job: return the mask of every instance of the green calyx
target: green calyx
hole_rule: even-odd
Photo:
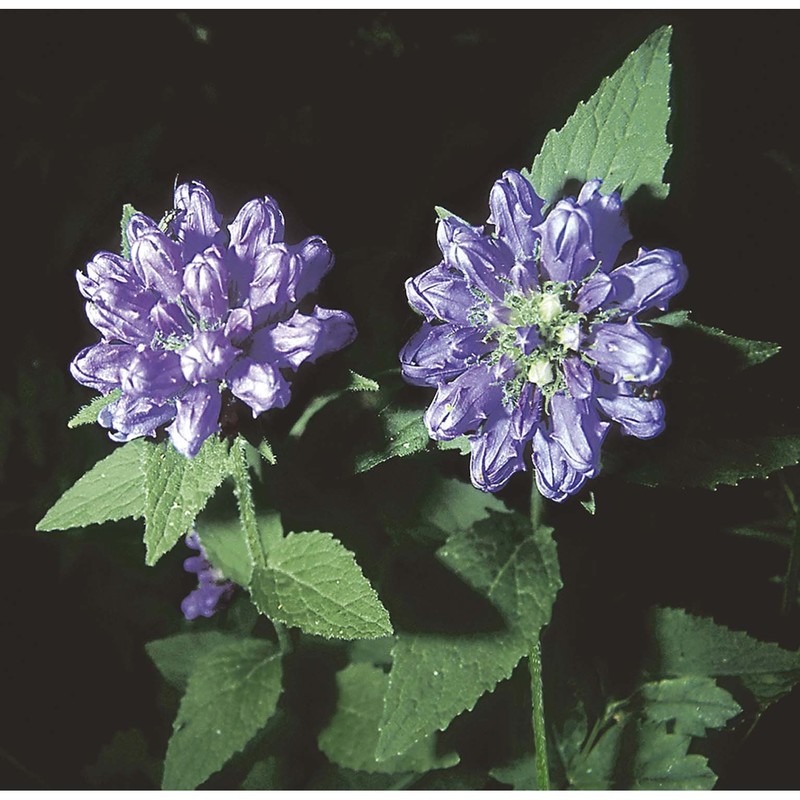
[[[497,363],[506,355],[514,364],[514,375],[506,383],[504,391],[507,402],[516,402],[526,382],[536,384],[547,399],[567,387],[560,363],[570,354],[577,351],[584,316],[576,310],[572,297],[575,288],[573,284],[546,281],[541,290],[524,294],[514,291],[506,294],[502,305],[505,311],[502,315],[507,321],[496,323],[488,336],[497,343],[492,355],[492,364]],[[530,346],[538,338],[534,347]]]

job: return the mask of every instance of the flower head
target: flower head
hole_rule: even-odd
[[[655,436],[664,429],[664,406],[645,389],[661,380],[670,362],[670,352],[637,321],[637,314],[656,308],[665,309],[670,298],[683,288],[688,274],[679,254],[668,249],[640,250],[634,261],[615,267],[621,248],[631,238],[618,194],[601,195],[599,179],[585,183],[577,197],[560,200],[544,218],[543,203],[520,172],[508,171],[493,186],[489,199],[491,233],[451,216],[439,222],[437,238],[444,260],[405,284],[409,303],[427,320],[399,353],[404,377],[413,384],[436,387],[436,394],[424,417],[431,438],[443,441],[467,434],[471,442],[471,474],[474,485],[486,491],[498,491],[515,472],[526,468],[525,450],[530,442],[538,487],[545,496],[561,502],[599,472],[601,445],[613,421],[626,433],[643,439]]]
[[[97,420],[119,441],[154,434],[160,426],[171,423],[167,429],[175,448],[192,458],[206,439],[218,430],[222,403],[236,397],[245,403],[255,416],[267,410],[286,406],[291,396],[290,378],[300,365],[347,346],[357,335],[349,313],[317,307],[298,309],[302,299],[315,290],[335,260],[324,239],[314,235],[295,245],[285,244],[283,215],[272,197],[248,201],[224,232],[212,195],[201,183],[193,182],[176,187],[172,221],[159,225],[143,214],[134,214],[126,229],[131,258],[100,251],[76,276],[90,322],[100,331],[103,340],[77,354],[70,367],[76,380],[105,394],[121,389],[121,396],[102,410]]]
[[[221,572],[213,567],[201,543],[197,532],[193,530],[184,538],[187,546],[199,552],[199,556],[193,556],[184,560],[184,570],[189,573],[195,573],[198,577],[198,587],[188,594],[181,603],[181,610],[187,620],[193,620],[200,616],[209,618],[229,602],[236,586],[232,581],[225,579]]]

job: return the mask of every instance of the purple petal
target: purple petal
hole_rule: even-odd
[[[288,291],[292,302],[298,302],[317,289],[322,279],[334,265],[334,256],[325,240],[319,236],[311,236],[293,248],[300,261],[300,267],[292,274],[293,282]]]
[[[470,472],[473,485],[484,491],[491,492],[500,491],[514,473],[526,470],[526,465],[523,456],[524,443],[514,438],[511,416],[504,407],[501,413],[496,414],[486,421],[478,434],[470,437],[471,447]]]
[[[667,308],[669,300],[683,288],[688,277],[688,272],[679,253],[668,249],[656,249],[648,251],[641,247],[637,258],[632,262],[621,266],[611,272],[610,277],[613,284],[613,297],[606,307],[618,309],[627,314],[636,314],[643,310],[654,307],[663,310]]]
[[[120,387],[120,370],[125,367],[136,354],[136,348],[128,344],[113,344],[100,342],[79,352],[70,364],[70,371],[75,380],[81,384],[97,390],[103,394],[107,394],[114,389]]]
[[[135,275],[131,262],[113,253],[102,251],[95,254],[91,260],[86,265],[86,274],[91,281],[98,283],[104,280],[116,280],[122,282],[127,282],[138,279]]]
[[[250,334],[253,327],[253,322],[252,315],[249,309],[245,308],[236,308],[231,311],[225,324],[224,333],[231,343],[237,346],[241,345]]]
[[[591,368],[577,356],[572,356],[564,360],[563,365],[563,371],[569,393],[572,398],[579,399],[585,399],[591,397],[593,393],[594,381]]]
[[[545,202],[536,195],[530,183],[518,171],[508,170],[492,187],[489,201],[491,212],[488,222],[495,225],[497,234],[510,248],[518,262],[524,262],[532,259],[540,235],[533,229],[542,222],[542,208]]]
[[[127,365],[120,370],[120,378],[123,392],[128,396],[148,398],[157,402],[166,402],[188,387],[181,371],[181,358],[175,351],[162,351],[146,350],[136,353]]]
[[[156,295],[149,291],[139,289],[131,283],[127,284],[110,280],[102,283],[95,292],[92,301],[86,303],[86,311],[88,319],[103,335],[107,339],[117,339],[130,344],[150,344],[155,333],[155,327],[150,318],[150,312],[156,301]]]
[[[219,610],[221,606],[229,600],[234,590],[234,584],[228,580],[217,583],[206,583],[201,585],[184,598],[181,603],[181,610],[185,618],[190,621],[200,616],[210,618]]]
[[[573,198],[567,198],[558,202],[542,224],[535,229],[541,236],[541,268],[546,278],[555,281],[581,280],[592,271],[597,264],[592,246],[592,235],[591,218],[585,210],[579,207]]]
[[[635,396],[633,385],[623,382],[611,385],[599,383],[597,403],[603,414],[619,423],[624,434],[643,439],[653,438],[663,432],[665,425],[665,407],[661,400],[651,400]]]
[[[255,324],[293,305],[290,287],[302,267],[302,258],[290,246],[280,243],[265,247],[255,265],[255,270],[249,288],[249,304],[254,313]]]
[[[154,305],[150,313],[150,318],[160,335],[167,339],[174,337],[182,339],[191,335],[193,329],[180,306],[175,303],[168,303],[162,300]]]
[[[183,280],[184,284],[184,296],[198,318],[208,322],[215,322],[223,318],[228,310],[228,274],[224,262],[224,251],[219,246],[215,245],[195,256],[185,268]]]
[[[560,392],[551,397],[549,409],[551,437],[560,444],[566,459],[574,469],[592,478],[599,471],[600,461],[600,447],[609,427],[609,423],[601,421],[595,407],[590,401],[571,398]]]
[[[538,327],[533,325],[530,326],[516,327],[516,345],[522,351],[524,355],[530,355],[542,342]]]
[[[135,272],[146,287],[152,289],[169,301],[177,299],[182,285],[182,265],[180,247],[159,230],[145,232],[134,241],[131,247],[131,258]]]
[[[180,361],[183,374],[186,380],[193,384],[197,384],[203,381],[213,381],[222,380],[240,351],[229,343],[222,330],[213,331],[197,331],[191,342],[180,351]]]
[[[530,382],[526,382],[514,407],[511,415],[512,423],[511,431],[514,438],[522,442],[527,441],[533,434],[541,419],[542,403],[542,398],[540,389]]]
[[[253,335],[253,341],[249,354],[254,360],[263,363],[274,361],[277,357],[280,366],[290,366],[295,370],[305,361],[313,362],[323,355],[336,351],[350,344],[356,338],[356,329],[351,316],[344,311],[330,310],[316,306],[310,316],[296,311],[289,320],[258,331]]]
[[[463,275],[451,269],[442,263],[413,278],[409,278],[405,284],[406,293],[411,306],[429,321],[437,319],[466,326],[470,309],[474,307],[478,301],[470,289]]]
[[[510,272],[516,261],[509,247],[502,241],[489,236],[475,234],[475,229],[451,218],[440,220],[438,237],[441,245],[443,240],[447,241],[443,250],[445,263],[452,268],[457,269],[465,275],[470,286],[499,300],[503,299],[511,281]]]
[[[182,212],[173,225],[173,230],[182,247],[183,260],[187,261],[213,244],[223,244],[224,238],[220,230],[221,215],[217,212],[212,194],[202,183],[195,181],[179,185],[176,189],[174,196],[174,207]]]
[[[221,409],[221,396],[217,385],[202,384],[191,388],[177,400],[177,412],[174,422],[167,429],[174,447],[186,457],[193,458],[199,451],[204,441],[219,429],[219,417]]]
[[[491,349],[491,345],[483,342],[484,331],[480,329],[466,328],[457,328],[451,325],[433,325],[425,322],[418,332],[414,334],[401,351],[400,358],[403,376],[413,384],[435,386],[450,380],[464,372],[468,365],[465,360],[470,355],[481,355]]]
[[[284,237],[284,219],[277,202],[272,197],[266,196],[249,201],[243,206],[232,223],[229,225],[230,239],[229,249],[235,253],[237,257],[244,261],[255,262],[266,248],[276,242],[282,242]]]
[[[617,191],[605,196],[598,190],[603,181],[593,180],[584,184],[578,197],[577,204],[589,214],[592,231],[592,244],[595,257],[600,264],[603,271],[609,272],[617,261],[621,247],[632,238],[623,213],[623,204]]]
[[[129,245],[132,249],[133,244],[141,237],[148,234],[161,232],[157,224],[153,219],[146,215],[141,213],[137,213],[132,215],[126,228],[126,237]]]
[[[542,495],[557,502],[561,502],[577,492],[586,480],[586,475],[574,469],[567,460],[561,446],[545,432],[541,426],[534,432],[532,458],[535,469],[537,486]]]
[[[125,441],[144,436],[154,436],[158,427],[173,419],[175,415],[175,403],[158,404],[147,398],[136,398],[123,395],[118,400],[104,408],[98,416],[98,421],[102,426],[116,431],[109,434],[111,439],[118,441]]]
[[[596,361],[600,368],[611,374],[614,382],[622,381],[649,384],[659,381],[663,376],[670,363],[671,357],[668,349],[661,344],[661,340],[648,335],[630,318],[626,324],[610,323],[602,323],[595,326],[592,333],[592,342],[587,352]]]
[[[470,368],[448,384],[440,386],[433,401],[423,417],[431,437],[438,440],[449,440],[476,429],[481,422],[502,407],[502,389],[500,385],[493,383],[491,369],[483,363]]]
[[[282,408],[287,405],[291,397],[291,390],[289,384],[276,367],[270,364],[264,364],[258,363],[249,358],[244,357],[237,360],[228,372],[227,380],[231,390],[234,395],[245,402],[252,410],[254,418],[263,412],[273,408]]]
[[[612,281],[608,274],[601,271],[597,271],[583,283],[576,293],[575,298],[580,312],[586,314],[601,306],[612,293],[613,286]]]

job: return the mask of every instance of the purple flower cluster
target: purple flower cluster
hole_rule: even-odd
[[[601,195],[599,179],[585,183],[577,197],[560,200],[544,218],[543,203],[520,172],[506,171],[490,192],[490,232],[452,216],[439,221],[437,237],[443,261],[405,284],[410,305],[427,319],[401,351],[402,372],[409,382],[438,390],[424,417],[431,438],[448,441],[466,433],[471,441],[471,474],[473,485],[486,491],[498,491],[515,472],[526,469],[525,449],[530,441],[538,489],[547,497],[562,502],[600,469],[600,448],[613,420],[626,434],[645,439],[658,435],[664,428],[664,407],[648,388],[662,379],[670,361],[670,352],[637,321],[637,315],[652,308],[665,309],[669,299],[683,288],[688,275],[679,253],[668,249],[640,250],[635,260],[614,268],[623,244],[631,238],[618,194]]]
[[[357,332],[348,313],[314,306],[307,314],[298,309],[301,300],[314,291],[335,260],[325,240],[314,235],[295,245],[284,244],[284,220],[276,201],[269,196],[246,203],[225,232],[211,194],[201,183],[191,182],[176,187],[172,220],[158,224],[143,214],[134,214],[127,227],[130,259],[108,252],[98,252],[77,277],[90,322],[100,331],[103,340],[79,353],[70,366],[75,380],[104,394],[121,389],[121,396],[101,410],[98,420],[118,442],[155,433],[164,423],[177,450],[191,458],[218,428],[224,391],[248,404],[254,416],[272,408],[285,407],[291,398],[290,376],[301,364],[351,344]]]
[[[181,610],[187,620],[193,620],[200,616],[209,618],[229,602],[236,586],[232,581],[225,579],[221,572],[213,567],[208,559],[207,554],[201,543],[197,532],[193,530],[185,538],[186,545],[201,554],[187,558],[184,562],[185,572],[198,574],[198,587],[187,595],[181,603]]]

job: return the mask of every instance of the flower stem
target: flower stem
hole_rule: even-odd
[[[531,680],[532,712],[532,721],[535,749],[536,781],[537,789],[546,791],[550,789],[543,693],[541,650],[540,641],[538,637],[529,654],[529,665]],[[530,519],[533,533],[535,534],[540,524],[543,510],[543,500],[534,480],[532,484],[530,512]]]
[[[800,578],[800,510],[794,493],[781,472],[780,477],[781,483],[790,505],[793,513],[793,533],[788,564],[784,582],[784,590],[782,600],[782,611],[784,615],[788,614],[796,603]]]
[[[234,490],[237,500],[240,518],[250,559],[255,568],[265,569],[266,565],[266,555],[259,535],[252,494],[252,490],[243,440],[237,440],[233,446],[239,451],[231,454],[232,466],[232,476],[234,480]]]
[[[543,692],[540,643],[538,638],[529,655],[529,662],[531,677],[532,709],[532,715],[535,749],[536,779],[537,789],[546,791],[550,789],[543,697]]]

